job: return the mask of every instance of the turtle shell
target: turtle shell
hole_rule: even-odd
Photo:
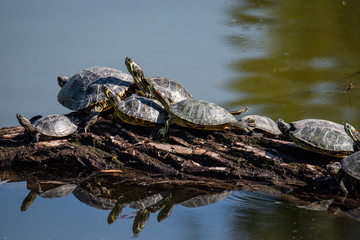
[[[139,125],[145,125],[153,123],[154,124],[164,124],[168,118],[168,113],[157,100],[147,98],[139,96],[134,95],[122,101],[117,98],[115,100],[117,110],[121,112],[128,117],[123,118],[119,116],[122,120],[130,124]]]
[[[128,87],[133,83],[133,78],[128,74],[116,69],[105,67],[94,66],[80,71],[77,73],[67,81],[60,91],[58,95],[58,101],[64,106],[72,110],[78,110],[86,108],[94,104],[107,100],[101,89],[101,85],[105,84],[117,95],[123,94]]]
[[[332,128],[322,127],[316,127],[306,127],[298,129],[294,131],[290,132],[290,137],[296,145],[305,149],[316,152],[329,155],[331,156],[342,157],[349,155],[354,152],[354,142],[346,133],[338,131]]]
[[[241,117],[241,121],[251,119],[255,120],[256,125],[255,130],[257,129],[272,135],[277,136],[281,135],[282,133],[279,128],[276,122],[268,117],[259,115],[248,115],[242,118]]]
[[[36,131],[44,135],[54,137],[63,137],[71,134],[77,130],[77,126],[71,119],[64,115],[56,114],[52,114],[54,115],[49,115],[42,118],[36,120],[32,125],[35,127]]]
[[[187,126],[198,128],[202,128],[210,130],[217,130],[216,126],[223,125],[230,122],[236,122],[235,117],[223,108],[213,103],[208,102],[201,100],[191,99],[187,99],[170,105],[170,113],[183,120],[184,120],[184,123],[176,122],[181,125],[183,124]]]
[[[150,77],[152,78],[148,78],[153,82],[156,87],[156,88],[162,95],[167,97],[173,101],[173,102],[177,102],[188,99],[193,99],[192,95],[181,85],[178,83],[170,79],[163,77]]]
[[[328,120],[318,119],[305,119],[297,121],[291,122],[290,124],[286,123],[283,119],[279,119],[275,122],[277,123],[280,130],[284,133],[307,127],[324,127],[334,129],[338,131],[344,132],[344,126],[340,124]]]
[[[341,160],[341,165],[343,170],[350,176],[358,180],[360,180],[360,152],[358,151],[345,158]]]

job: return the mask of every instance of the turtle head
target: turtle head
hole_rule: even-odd
[[[32,125],[30,121],[31,120],[29,120],[21,114],[19,113],[16,114],[17,121],[18,119],[19,124],[25,128],[25,132],[26,134],[35,135],[36,131],[34,127]]]
[[[169,112],[170,102],[168,98],[163,96],[154,86],[149,80],[150,79],[144,78],[142,81],[143,84],[145,88],[149,89],[150,92],[152,97],[153,98],[157,100],[158,100]]]
[[[69,77],[63,76],[59,76],[57,78],[58,84],[61,88],[62,87],[66,84],[67,81],[68,83]]]
[[[347,123],[344,124],[344,129],[346,133],[350,136],[358,148],[360,148],[360,133],[351,125]]]
[[[105,85],[102,85],[101,87],[102,91],[106,97],[109,101],[112,106],[115,107],[116,105],[116,101],[118,100],[120,101],[116,95]]]
[[[125,64],[129,72],[133,77],[136,83],[140,83],[144,77],[144,74],[142,69],[134,60],[129,57],[126,57],[125,62]]]

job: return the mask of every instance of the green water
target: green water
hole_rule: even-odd
[[[141,65],[148,76],[165,76],[180,82],[197,98],[214,102],[232,110],[250,106],[249,113],[266,115],[274,119],[281,118],[290,121],[306,118],[320,118],[340,122],[348,122],[359,128],[360,76],[360,28],[360,1],[319,0],[307,1],[234,1],[147,1],[143,0],[131,1],[59,1],[31,0],[27,1],[0,1],[0,127],[18,125],[15,116],[18,111],[28,117],[38,114],[67,113],[67,109],[58,104],[56,97],[59,90],[56,80],[57,75],[72,75],[82,68],[97,65],[109,66],[126,71],[124,60],[129,55]],[[151,215],[149,222],[139,235],[141,239],[359,239],[359,222],[343,214],[333,215],[323,211],[305,210],[267,194],[240,191],[219,202],[198,208],[175,207],[170,217],[161,223],[157,222],[155,213]],[[0,188],[0,239],[128,239],[133,237],[132,226],[134,218],[122,219],[109,226],[106,221],[110,210],[100,210],[81,203],[72,195],[57,199],[45,199],[38,197],[28,211],[20,212],[21,203],[28,193],[24,183],[1,183]],[[349,93],[345,91],[351,82],[354,86]],[[134,210],[124,209],[125,213],[131,214]]]

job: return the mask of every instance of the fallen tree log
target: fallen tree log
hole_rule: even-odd
[[[279,139],[268,138],[260,134],[245,135],[228,131],[218,132],[202,131],[180,128],[171,128],[167,136],[163,138],[157,138],[158,128],[134,127],[102,116],[92,128],[90,133],[79,132],[65,138],[40,142],[36,144],[30,144],[25,137],[23,128],[19,126],[0,129],[0,177],[2,181],[29,181],[38,182],[59,181],[72,184],[86,181],[101,172],[116,170],[121,172],[115,181],[125,185],[154,187],[164,185],[179,187],[186,186],[223,190],[249,189],[254,190],[269,186],[279,192],[286,193],[283,197],[294,202],[305,204],[330,199],[335,199],[335,206],[341,206],[341,211],[359,207],[358,197],[354,195],[344,199],[338,186],[339,179],[330,175],[325,168],[326,164],[340,160],[334,158],[300,149],[290,142]],[[74,117],[83,118],[79,113],[70,113]],[[84,171],[91,173],[79,174]]]
[[[126,167],[154,172],[181,178],[188,178],[205,177],[238,183],[244,181],[263,182],[267,184],[301,186],[314,183],[315,180],[329,175],[324,165],[337,159],[306,151],[296,147],[290,142],[279,139],[266,138],[260,134],[244,135],[228,131],[218,132],[202,131],[180,128],[171,128],[167,136],[163,138],[157,138],[157,128],[136,127],[124,124],[118,121],[102,117],[91,129],[91,133],[76,133],[66,138],[40,142],[34,145],[27,142],[23,127],[0,128],[0,167],[12,167],[25,166],[48,167],[66,169],[91,169],[95,170],[114,169],[120,169]],[[72,117],[82,118],[79,113],[71,113]]]

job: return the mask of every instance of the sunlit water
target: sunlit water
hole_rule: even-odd
[[[70,111],[58,104],[56,97],[59,90],[56,80],[57,75],[72,75],[82,68],[97,65],[109,66],[126,71],[124,60],[126,56],[132,57],[141,65],[148,76],[165,76],[177,81],[190,90],[194,97],[214,102],[233,110],[251,106],[250,113],[263,114],[276,119],[281,117],[288,121],[298,120],[304,118],[321,118],[340,122],[349,122],[360,128],[359,88],[360,36],[360,1],[323,0],[307,2],[295,0],[291,1],[168,1],[57,1],[0,1],[0,103],[0,127],[18,125],[15,115],[18,111],[28,117],[39,114],[66,113]],[[280,202],[269,195],[247,192],[235,192],[229,198],[209,206],[193,209],[177,206],[170,217],[160,224],[152,214],[147,227],[140,234],[141,239],[355,239],[359,236],[360,223],[344,215],[334,216],[326,213],[300,209],[289,203]],[[0,184],[1,239],[119,239],[132,237],[132,219],[122,219],[111,225],[106,224],[108,211],[94,209],[82,204],[71,195],[58,199],[46,199],[38,198],[27,212],[19,212],[21,202],[28,192],[23,184],[5,184]],[[350,83],[355,83],[349,95],[345,91]]]

